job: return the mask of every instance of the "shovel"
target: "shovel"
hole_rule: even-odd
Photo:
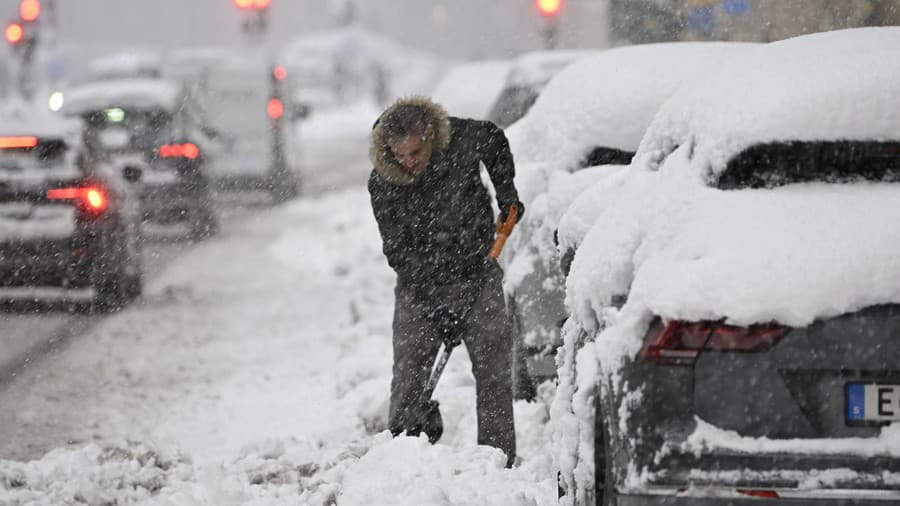
[[[440,439],[443,433],[443,423],[439,408],[439,401],[431,399],[435,388],[452,353],[457,344],[444,344],[444,345],[430,376],[422,395],[422,406],[419,418],[419,427],[427,436],[430,443],[434,444]],[[512,205],[505,222],[498,221],[496,228],[497,236],[489,254],[492,259],[496,260],[500,254],[517,221],[518,215],[518,206]]]

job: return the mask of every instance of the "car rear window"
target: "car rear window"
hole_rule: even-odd
[[[589,152],[581,163],[581,167],[590,167],[602,165],[629,165],[635,154],[634,152],[625,151],[613,148],[599,147],[594,148]]]
[[[730,161],[715,186],[721,189],[766,188],[789,184],[815,181],[833,183],[862,181],[885,182],[900,182],[900,141],[829,141],[803,142],[792,142],[759,144],[746,149]]]
[[[103,130],[122,129],[128,132],[130,139],[128,150],[135,150],[139,151],[152,150],[171,135],[173,116],[166,111],[162,110],[148,110],[113,108],[108,110],[96,111],[86,116],[86,122],[88,130],[86,138],[93,145],[101,145],[95,139]],[[115,110],[118,114],[114,115],[110,112]]]

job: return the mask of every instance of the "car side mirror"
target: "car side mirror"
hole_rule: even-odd
[[[124,179],[130,183],[137,183],[142,179],[143,175],[143,171],[141,168],[133,166],[125,166],[122,170],[122,174]]]

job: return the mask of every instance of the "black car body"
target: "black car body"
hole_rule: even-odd
[[[37,287],[94,288],[96,302],[103,308],[115,308],[141,293],[142,270],[141,257],[141,219],[138,198],[127,179],[134,181],[140,178],[141,169],[90,162],[79,150],[78,142],[57,134],[19,128],[13,134],[0,136],[0,284],[5,287]]]
[[[212,163],[209,137],[192,110],[192,99],[178,83],[162,79],[133,78],[92,82],[68,91],[64,113],[82,118],[84,126],[84,143],[92,157],[103,160],[146,164],[147,169],[139,186],[144,219],[162,224],[185,223],[195,237],[204,237],[216,232],[218,223],[214,208],[208,168]]]

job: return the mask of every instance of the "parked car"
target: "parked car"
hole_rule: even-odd
[[[580,57],[592,54],[598,50],[585,50],[572,49],[568,50],[547,50],[528,52],[517,57],[514,61],[499,96],[488,114],[488,119],[502,128],[509,126],[525,115],[534,103],[541,91],[551,78],[562,70],[568,65]]]
[[[210,164],[208,173],[216,187],[228,190],[261,190],[270,193],[277,202],[295,197],[300,190],[299,154],[297,150],[297,137],[293,131],[293,122],[306,116],[307,110],[291,100],[290,83],[292,77],[286,67],[255,59],[253,55],[241,51],[216,48],[190,48],[171,52],[167,57],[164,72],[166,76],[187,86],[196,108],[197,120],[214,137],[210,147],[216,151],[215,163]]]
[[[567,325],[559,391],[552,411],[565,504],[698,504],[883,505],[900,503],[900,264],[896,258],[900,242],[900,120],[900,68],[886,64],[900,45],[900,27],[856,29],[809,35],[760,46],[671,96],[649,127],[618,199],[597,218],[575,255],[567,287],[572,317]],[[621,310],[612,301],[625,297]]]
[[[214,234],[219,229],[211,191],[209,169],[216,164],[214,144],[210,138],[215,132],[204,131],[205,127],[199,120],[195,105],[184,87],[173,81],[162,79],[116,79],[86,83],[68,92],[63,113],[83,120],[83,141],[91,156],[101,159],[126,161],[131,160],[147,164],[148,168],[139,186],[144,219],[164,224],[185,223],[193,236],[200,238]]]
[[[658,108],[678,87],[727,59],[752,48],[754,44],[724,43],[670,43],[616,48],[580,58],[552,79],[531,110],[507,131],[517,165],[516,183],[528,211],[510,242],[505,258],[510,273],[505,286],[518,330],[516,371],[526,371],[534,381],[541,382],[556,376],[555,352],[561,344],[560,329],[568,315],[564,303],[564,275],[557,246],[557,228],[562,214],[578,195],[604,179],[620,180],[624,173],[623,168],[631,161],[644,131]],[[529,394],[529,381],[519,377],[520,390],[526,398]]]
[[[433,99],[444,107],[451,115],[482,120],[487,118],[490,109],[497,100],[503,87],[510,70],[512,62],[508,60],[485,60],[459,63],[450,68],[438,83],[432,95]]]
[[[141,219],[138,198],[131,186],[141,177],[141,167],[104,163],[86,156],[78,138],[79,125],[38,114],[25,117],[5,116],[0,127],[0,284],[4,287],[39,287],[94,288],[95,307],[105,310],[116,309],[142,292],[141,235]]]

